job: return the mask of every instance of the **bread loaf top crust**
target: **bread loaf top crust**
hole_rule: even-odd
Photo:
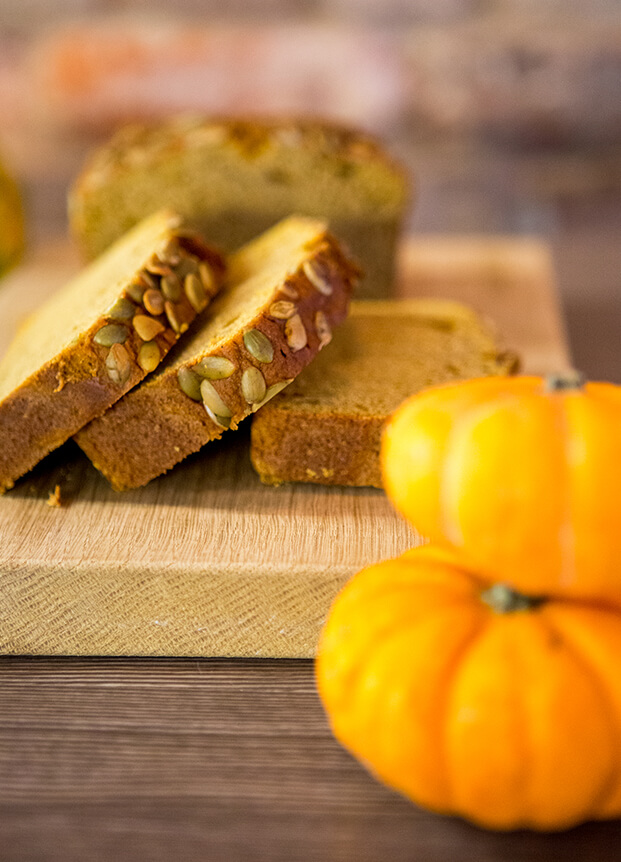
[[[410,181],[405,171],[373,137],[339,125],[311,120],[208,119],[197,117],[180,117],[159,125],[131,125],[122,129],[90,158],[69,192],[70,230],[88,258],[99,253],[149,211],[164,205],[176,210],[226,252],[233,251],[292,213],[328,220],[332,232],[347,244],[366,272],[358,295],[386,296],[391,294],[395,248],[410,196]]]

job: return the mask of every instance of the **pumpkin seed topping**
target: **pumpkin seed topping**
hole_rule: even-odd
[[[114,344],[123,344],[128,338],[128,331],[125,326],[118,324],[107,324],[98,330],[93,339],[99,346],[110,347]]]
[[[157,252],[157,256],[161,262],[175,265],[179,263],[181,259],[179,243],[176,237],[170,237]]]
[[[196,274],[198,273],[199,260],[193,255],[189,254],[182,258],[175,268],[175,272],[179,279],[183,280],[189,273]]]
[[[223,400],[211,382],[204,378],[200,384],[200,392],[205,409],[214,422],[222,427],[227,428],[230,426],[230,421],[233,413]]]
[[[272,344],[264,333],[257,329],[251,329],[244,333],[243,338],[244,344],[249,353],[258,361],[265,364],[271,363],[274,353]]]
[[[108,310],[105,316],[110,319],[115,320],[131,320],[136,312],[136,307],[130,300],[124,297],[120,297]]]
[[[184,394],[193,400],[199,402],[202,400],[201,393],[201,378],[191,369],[186,366],[181,366],[178,371],[178,379],[179,385]]]
[[[174,302],[180,301],[181,296],[181,285],[178,275],[172,272],[162,277],[160,285],[162,293],[167,301]]]
[[[201,280],[196,274],[190,273],[184,278],[184,288],[188,299],[194,310],[198,313],[202,311],[208,304],[207,296]]]
[[[296,310],[296,308],[293,302],[286,300],[279,300],[270,305],[269,314],[272,318],[285,320],[293,316]]]
[[[146,372],[154,371],[159,363],[161,357],[159,347],[155,341],[148,341],[141,345],[138,354],[137,360],[140,367]]]
[[[322,348],[330,342],[332,338],[332,332],[326,316],[322,310],[317,310],[315,317],[315,326],[319,340],[319,347]]]
[[[304,273],[313,286],[322,294],[329,297],[333,292],[333,287],[319,271],[316,264],[309,260],[304,262],[302,269]]]
[[[209,294],[215,293],[216,286],[213,273],[209,265],[205,261],[201,261],[198,268],[201,281],[205,291]]]
[[[145,266],[146,272],[163,277],[169,275],[172,271],[172,266],[168,262],[164,262],[154,255]]]
[[[126,292],[132,300],[140,305],[147,287],[146,283],[135,281],[130,283],[126,289]]]
[[[145,291],[143,298],[143,303],[146,310],[153,315],[160,315],[164,310],[164,299],[160,291],[153,289],[149,289]]]
[[[214,413],[208,405],[204,403],[203,405],[208,415],[212,420],[216,424],[221,427],[226,429],[230,428],[231,422],[231,417],[227,416],[222,416]]]
[[[165,301],[165,312],[169,323],[174,332],[178,334],[185,332],[188,328],[188,324],[180,320],[175,305],[169,301]]]
[[[134,329],[142,340],[146,342],[154,339],[159,334],[165,331],[165,326],[159,321],[146,315],[139,314],[134,317],[133,322]]]
[[[194,371],[203,378],[214,380],[224,379],[229,377],[235,372],[235,366],[233,362],[227,358],[222,356],[207,356],[193,367]]]
[[[147,287],[145,288],[157,289],[158,285],[158,278],[150,273],[146,270],[140,272],[139,278],[142,283]]]
[[[243,372],[241,384],[242,393],[247,403],[252,404],[260,402],[264,399],[267,389],[265,380],[260,370],[254,366],[250,366]]]
[[[127,349],[120,343],[114,343],[111,347],[106,360],[106,368],[110,379],[117,385],[122,386],[128,381],[131,371],[131,361]]]
[[[299,294],[297,290],[291,285],[285,282],[280,288],[280,292],[284,294],[288,297],[293,300],[299,299]]]
[[[290,378],[271,385],[267,390],[265,396],[262,401],[252,404],[252,412],[255,412],[284,389],[288,385],[293,382],[293,378]]]
[[[297,352],[306,346],[307,342],[307,333],[299,314],[296,314],[285,322],[285,334],[287,342],[293,352]]]

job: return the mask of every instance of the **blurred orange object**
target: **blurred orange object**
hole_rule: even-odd
[[[0,161],[0,277],[19,260],[22,254],[24,246],[24,220],[21,196],[17,185]]]
[[[223,114],[288,113],[326,116],[378,129],[396,120],[403,108],[404,91],[400,57],[390,36],[329,26],[195,26],[133,18],[75,25],[54,32],[33,45],[31,58],[32,90],[40,100],[39,109],[51,120],[73,129],[105,129],[126,121],[157,119],[179,111]]]

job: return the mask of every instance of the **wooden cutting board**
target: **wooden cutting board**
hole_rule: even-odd
[[[330,602],[348,577],[367,564],[394,556],[421,541],[391,508],[382,491],[306,486],[263,487],[248,461],[248,431],[239,431],[208,447],[170,473],[138,491],[114,493],[72,442],[53,454],[0,500],[0,653],[52,655],[123,655],[312,657]],[[495,323],[507,346],[520,352],[524,372],[541,373],[568,367],[569,361],[549,250],[540,240],[493,237],[426,237],[409,240],[401,249],[399,296],[441,296],[466,300]],[[62,243],[45,248],[0,285],[0,355],[20,320],[78,267],[69,247]],[[60,485],[63,506],[49,506],[48,497]]]

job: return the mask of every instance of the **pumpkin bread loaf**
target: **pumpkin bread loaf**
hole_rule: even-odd
[[[228,261],[228,286],[204,314],[191,335],[173,351],[158,371],[75,437],[79,445],[117,491],[142,486],[209,442],[220,437],[226,428],[235,429],[241,420],[282,390],[300,372],[330,339],[332,327],[341,322],[347,313],[350,295],[360,270],[345,254],[321,221],[291,216],[236,252]]]
[[[408,181],[405,173],[373,138],[349,129],[316,121],[270,120],[213,120],[183,117],[158,126],[130,125],[119,131],[108,144],[94,153],[77,179],[68,197],[71,230],[88,257],[98,254],[139,219],[163,205],[176,209],[223,250],[232,252],[286,216],[295,213],[327,220],[333,233],[346,243],[365,273],[357,291],[357,297],[387,297],[393,281],[395,245],[408,200]]]
[[[320,484],[382,487],[379,456],[381,433],[384,423],[401,402],[424,387],[467,378],[511,373],[517,366],[516,356],[500,351],[488,327],[467,307],[453,301],[417,299],[353,303],[348,319],[325,351],[290,387],[254,418],[251,433],[251,456],[253,464],[264,483],[307,482]]]
[[[0,365],[0,492],[4,491],[48,453],[105,410],[156,367],[166,353],[218,290],[224,275],[224,260],[193,234],[182,229],[181,217],[163,210],[142,222],[58,292],[22,325]]]

